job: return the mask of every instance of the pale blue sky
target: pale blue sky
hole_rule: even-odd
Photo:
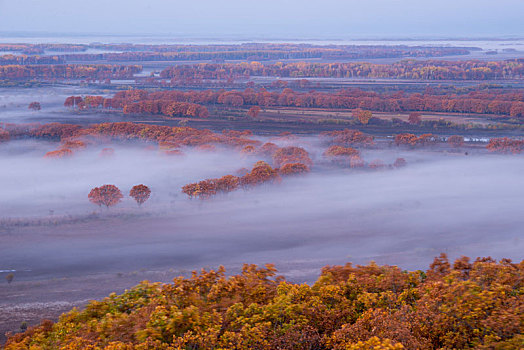
[[[113,34],[156,34],[218,37],[228,35],[240,35],[244,37],[294,37],[303,38],[394,37],[455,37],[524,36],[524,0],[316,0],[158,0],[0,0],[0,31],[51,32]]]

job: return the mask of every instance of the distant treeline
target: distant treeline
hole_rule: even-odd
[[[292,78],[383,78],[410,79],[443,80],[463,80],[520,79],[524,77],[524,59],[511,59],[513,60],[497,61],[492,62],[476,60],[458,61],[428,60],[405,60],[390,64],[382,64],[359,62],[331,63],[308,63],[304,62],[280,63],[265,65],[258,62],[244,63],[202,64],[174,66],[163,70],[160,74],[162,78],[178,80],[191,79],[219,79],[246,78],[257,76]]]
[[[33,79],[37,78],[44,79],[128,79],[133,78],[134,74],[141,72],[142,67],[137,65],[124,66],[118,65],[8,65],[4,66],[0,66],[0,79]]]
[[[430,47],[398,45],[394,46],[376,45],[323,45],[252,43],[251,44],[229,45],[151,45],[129,44],[98,44],[80,45],[58,44],[0,44],[0,51],[4,51],[24,54],[19,56],[9,55],[0,58],[0,64],[28,64],[33,61],[43,60],[43,57],[29,55],[42,55],[48,52],[62,52],[60,56],[53,55],[53,59],[62,63],[70,61],[95,61],[99,60],[120,61],[177,60],[239,60],[254,59],[258,60],[281,59],[333,58],[357,59],[380,58],[425,57],[438,57],[450,55],[465,55],[478,48],[456,47]],[[97,53],[93,54],[84,52],[89,49],[118,52]]]

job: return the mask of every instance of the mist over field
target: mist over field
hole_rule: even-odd
[[[524,195],[521,179],[524,165],[518,157],[489,155],[443,154],[429,151],[369,150],[362,153],[367,160],[381,159],[390,164],[397,156],[405,157],[409,164],[406,168],[371,171],[326,168],[321,165],[305,176],[285,179],[280,184],[259,186],[246,191],[240,190],[204,201],[197,199],[190,200],[179,190],[185,183],[231,174],[243,167],[250,168],[257,159],[224,150],[205,152],[188,149],[183,156],[167,156],[156,150],[148,150],[143,143],[114,145],[115,153],[112,157],[100,157],[100,147],[90,147],[68,159],[43,159],[42,154],[57,147],[56,143],[36,141],[13,141],[0,146],[0,182],[3,186],[0,204],[3,219],[37,217],[41,218],[82,217],[96,211],[100,217],[74,224],[44,225],[33,227],[7,225],[0,233],[3,243],[0,247],[0,270],[17,270],[21,279],[38,277],[170,268],[193,269],[205,266],[215,267],[221,264],[236,266],[247,261],[255,263],[273,262],[291,279],[314,281],[321,266],[349,261],[364,263],[374,260],[380,263],[398,264],[411,269],[424,268],[439,252],[448,252],[451,256],[468,255],[519,258],[524,247],[520,234],[523,221],[520,202]],[[123,202],[107,210],[89,203],[87,197],[90,189],[103,184],[116,184],[125,195]],[[152,188],[152,198],[139,210],[127,193],[131,187],[142,182]],[[306,138],[294,142],[306,146],[316,161],[320,160],[321,152],[318,143]]]

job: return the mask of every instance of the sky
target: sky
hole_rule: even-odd
[[[0,0],[0,33],[24,32],[41,34],[52,33],[82,34],[173,35],[183,37],[232,37],[237,36],[247,38],[336,38],[340,39],[382,37],[412,37],[416,38],[524,36],[524,0],[301,0],[88,0]]]

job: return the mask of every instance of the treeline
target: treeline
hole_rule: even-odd
[[[46,79],[127,79],[133,78],[134,74],[140,73],[143,67],[135,65],[130,66],[110,65],[73,65],[70,64],[66,65],[10,65],[0,66],[0,79],[33,79],[37,78]]]
[[[413,48],[405,47],[365,47],[303,47],[291,45],[280,46],[262,44],[255,46],[204,46],[188,47],[194,49],[186,51],[185,46],[163,48],[159,53],[157,47],[149,47],[153,52],[143,51],[91,54],[70,54],[61,56],[60,59],[71,61],[94,61],[98,60],[117,61],[147,61],[208,60],[259,60],[292,59],[330,58],[345,59],[395,58],[400,57],[435,57],[447,55],[464,55],[470,52],[464,48],[427,48],[417,47]],[[166,51],[170,49],[175,51]]]
[[[132,100],[122,97],[117,93],[115,98],[105,99],[100,96],[88,96],[84,97],[78,96],[71,96],[65,99],[64,106],[68,107],[82,109],[101,108],[121,109],[124,114],[139,114],[162,115],[172,117],[192,117],[207,118],[209,115],[207,108],[198,104],[187,102],[180,102],[164,99],[140,101],[136,102]]]
[[[0,56],[0,65],[23,65],[44,64],[61,64],[65,63],[65,59],[57,56],[29,56],[24,54],[22,55],[4,55]]]
[[[345,59],[395,58],[412,57],[438,57],[448,55],[465,55],[477,48],[455,47],[428,47],[416,46],[348,45],[318,45],[296,44],[249,43],[236,45],[161,45],[127,44],[97,44],[81,45],[59,44],[0,44],[0,51],[15,52],[20,52],[26,55],[30,54],[39,56],[31,56],[22,59],[20,64],[30,64],[29,62],[52,57],[45,52],[53,52],[55,59],[62,62],[81,61],[122,61],[205,60],[250,60],[330,58]],[[85,53],[89,49],[118,52]],[[58,56],[54,52],[61,52],[65,53]],[[0,56],[0,64],[5,61]]]
[[[273,106],[308,108],[325,108],[358,109],[387,112],[426,111],[435,112],[470,113],[506,115],[512,117],[524,117],[524,92],[520,90],[514,90],[510,92],[483,90],[474,91],[466,94],[406,93],[401,91],[393,93],[381,93],[365,91],[358,89],[345,89],[334,93],[322,92],[297,92],[287,88],[279,92],[262,89],[256,91],[250,87],[242,91],[209,90],[203,91],[180,91],[172,90],[166,91],[148,92],[144,90],[131,90],[118,92],[113,98],[103,99],[99,97],[88,97],[92,99],[97,99],[96,106],[107,108],[125,108],[125,106],[138,104],[137,109],[143,113],[158,114],[163,109],[159,106],[172,102],[187,102],[202,105],[222,105],[235,107],[250,106],[259,106],[265,108]],[[160,105],[155,101],[163,101]]]
[[[87,51],[88,47],[86,45],[76,44],[57,44],[59,43],[49,44],[42,43],[40,44],[18,43],[13,44],[7,43],[0,43],[0,51],[15,52],[22,53],[28,55],[41,55],[45,53],[45,51],[60,52],[72,52]]]
[[[178,277],[168,284],[144,282],[120,295],[113,294],[101,301],[92,301],[82,311],[74,310],[61,316],[57,324],[47,320],[23,333],[9,337],[5,350],[38,348],[105,349],[336,349],[520,349],[524,341],[522,319],[524,280],[524,262],[513,262],[508,259],[477,258],[473,261],[464,256],[451,263],[445,254],[441,254],[425,271],[406,271],[395,266],[363,265],[325,266],[314,285],[292,283],[279,276],[273,265],[244,265],[241,274],[227,276],[223,266],[216,270],[194,272],[190,278]]]
[[[188,79],[214,79],[247,78],[254,76],[262,76],[292,78],[309,78],[313,77],[332,78],[383,78],[406,79],[451,80],[521,79],[524,75],[524,58],[500,61],[483,61],[477,60],[455,61],[431,60],[405,60],[390,64],[382,64],[359,62],[331,63],[309,63],[305,62],[279,63],[264,65],[258,62],[244,63],[202,64],[173,66],[165,69],[161,72],[161,77],[169,79],[181,80]]]
[[[250,145],[259,145],[260,141],[250,139],[251,131],[239,132],[225,129],[222,133],[215,133],[206,129],[196,129],[188,127],[175,127],[133,123],[129,122],[120,122],[118,123],[107,123],[95,124],[85,127],[79,125],[55,123],[43,124],[16,124],[0,123],[0,140],[33,138],[57,141],[61,141],[65,144],[76,138],[90,139],[100,137],[118,140],[141,140],[147,142],[155,142],[167,149],[174,149],[184,146],[194,146],[214,144],[240,148]],[[67,148],[82,146],[76,142],[75,145]]]

